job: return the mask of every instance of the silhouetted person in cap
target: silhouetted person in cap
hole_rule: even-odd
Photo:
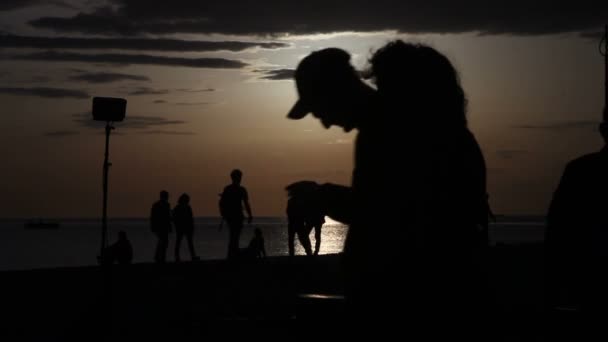
[[[252,220],[252,214],[247,191],[242,185],[241,187],[242,173],[239,169],[234,169],[230,175],[232,183],[224,188],[220,198],[220,212],[223,219],[227,223],[229,230],[228,258],[234,258],[239,256],[239,246],[240,236],[243,226],[243,222],[244,218],[243,209],[247,212],[248,223],[251,224]]]
[[[175,255],[175,259],[177,262],[181,261],[180,254],[180,246],[182,238],[186,238],[191,258],[193,261],[199,259],[196,255],[193,242],[194,220],[192,210],[190,204],[190,198],[188,194],[184,193],[178,198],[178,203],[173,210],[173,222],[175,227],[176,233]]]
[[[169,193],[164,190],[160,192],[160,199],[154,203],[151,209],[150,222],[151,231],[156,235],[158,239],[154,259],[156,263],[164,263],[166,260],[166,253],[168,245],[168,236],[171,230],[171,208],[168,201]]]
[[[603,273],[608,266],[608,123],[604,122],[599,126],[599,130],[606,144],[600,151],[582,156],[569,162],[566,166],[558,186],[554,193],[548,212],[545,242],[547,271],[546,276],[546,288],[548,309],[553,310],[559,307],[566,308],[575,308],[585,312],[606,311],[608,284]]]
[[[373,313],[386,312],[393,306],[417,315],[416,319],[445,322],[455,313],[462,315],[463,307],[477,311],[478,300],[471,295],[481,284],[475,264],[478,258],[478,229],[486,195],[485,163],[481,151],[466,123],[466,99],[455,70],[445,57],[430,47],[395,41],[378,50],[371,59],[371,76],[377,87],[377,92],[364,83],[350,64],[348,52],[337,49],[327,49],[312,53],[301,62],[294,74],[300,98],[287,117],[298,119],[311,112],[327,127],[339,124],[346,132],[356,127],[359,131],[355,146],[355,167],[352,180],[352,202],[349,232],[345,243],[346,291],[350,314],[356,319],[364,319]],[[321,185],[321,191],[329,191],[327,185]]]

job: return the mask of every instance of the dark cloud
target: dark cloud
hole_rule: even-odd
[[[200,68],[221,68],[236,69],[245,67],[247,64],[240,61],[221,58],[194,58],[168,57],[151,55],[129,54],[85,54],[62,52],[46,51],[46,52],[16,55],[12,55],[11,58],[19,60],[30,60],[50,62],[72,62],[95,63],[107,63],[129,65],[134,64],[189,67]]]
[[[62,137],[78,135],[81,134],[77,131],[51,131],[53,132],[48,132],[44,133],[44,136],[51,137]]]
[[[16,78],[13,74],[9,74],[8,72],[0,72],[0,79],[9,76],[13,76],[10,78],[12,78],[14,82],[23,83],[48,83],[52,81],[52,78],[48,76],[42,75],[38,75],[30,76],[22,78],[18,76]],[[14,79],[18,79],[18,81],[16,80]]]
[[[289,47],[289,44],[277,42],[253,42],[231,41],[195,41],[171,39],[147,39],[143,38],[139,39],[131,38],[84,38],[20,36],[8,34],[0,34],[0,47],[15,48],[62,49],[93,49],[97,50],[102,49],[136,50],[141,51],[168,51],[183,52],[194,51],[198,52],[209,51],[241,51],[252,48],[273,49]]]
[[[116,127],[125,128],[143,129],[151,127],[171,125],[184,124],[186,123],[186,121],[178,120],[172,120],[162,117],[138,116],[130,116],[125,119],[125,121],[116,124]]]
[[[211,104],[208,102],[177,102],[176,105],[187,106],[193,106],[206,105]]]
[[[183,106],[192,106],[207,105],[211,103],[209,102],[174,102],[176,103],[172,103],[171,104]],[[152,102],[156,104],[170,104],[170,102],[169,102],[165,100],[156,100]]]
[[[36,87],[30,88],[22,88],[0,87],[0,94],[20,95],[25,96],[34,96],[50,98],[68,98],[87,99],[91,97],[87,92],[79,90],[68,89],[58,88]]]
[[[176,91],[191,93],[208,92],[213,92],[216,90],[212,88],[198,89],[188,89],[182,88],[180,89],[176,89]]]
[[[134,96],[141,95],[164,95],[169,93],[169,90],[165,89],[154,89],[146,87],[140,87],[136,89],[128,92],[127,94],[130,95],[136,95]]]
[[[246,0],[201,1],[197,0],[175,0],[156,3],[151,7],[149,0],[117,0],[118,8],[103,7],[89,13],[80,13],[72,17],[43,17],[30,22],[34,27],[66,32],[77,32],[101,34],[121,34],[125,35],[147,33],[161,34],[180,33],[231,34],[248,35],[307,34],[352,31],[365,32],[391,30],[408,33],[450,33],[477,32],[481,34],[499,34],[532,35],[572,32],[583,32],[596,30],[604,25],[608,11],[608,2],[596,2],[591,6],[585,2],[525,1],[519,0],[495,2],[478,0],[462,1],[417,0],[411,1],[390,0],[362,1],[340,0],[335,1],[317,0],[300,1],[268,0],[262,3]]]
[[[40,2],[40,0],[4,0],[0,2],[0,11],[4,11],[22,8],[27,7]]]
[[[66,2],[58,0],[2,0],[0,3],[0,11],[5,11],[18,9],[28,7],[39,5],[54,5],[60,7],[75,9],[74,6]]]
[[[579,120],[577,121],[571,121],[557,122],[541,124],[536,124],[516,125],[512,127],[522,129],[547,130],[560,130],[576,128],[587,128],[596,127],[599,123],[598,121],[586,120]]]
[[[495,153],[500,157],[504,159],[512,159],[519,156],[529,153],[529,151],[525,150],[518,150],[514,149],[512,150],[507,149],[503,150],[499,150]]]
[[[597,31],[590,31],[582,33],[581,36],[595,40],[601,40],[605,33],[604,31],[599,31],[599,30]]]
[[[114,124],[117,129],[146,129],[154,127],[172,125],[183,124],[187,121],[177,120],[171,120],[163,117],[151,116],[141,116],[137,115],[131,116],[127,115],[124,121],[115,123]],[[73,121],[85,127],[99,129],[105,128],[105,122],[93,121],[91,113],[73,114],[74,119]]]
[[[83,73],[78,75],[70,76],[68,80],[75,81],[79,81],[91,83],[108,83],[122,81],[126,80],[137,81],[147,81],[151,80],[148,77],[144,76],[125,74],[117,73],[99,72],[94,73]]]
[[[262,79],[273,80],[293,80],[293,76],[295,71],[294,69],[276,69],[272,70],[254,70],[254,72],[260,73],[264,76],[259,77]]]
[[[183,131],[176,131],[156,130],[150,130],[148,131],[143,131],[139,133],[142,134],[161,135],[195,135],[197,134],[193,132]]]
[[[47,83],[51,81],[52,80],[50,77],[46,76],[33,76],[30,81],[36,83]]]

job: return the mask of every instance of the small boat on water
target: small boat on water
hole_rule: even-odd
[[[35,220],[29,220],[25,222],[24,227],[24,228],[29,229],[57,229],[60,227],[60,223],[57,221],[49,220],[37,219]]]

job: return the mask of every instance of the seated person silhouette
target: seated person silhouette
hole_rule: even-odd
[[[254,231],[254,235],[249,244],[247,248],[241,249],[241,258],[244,259],[249,260],[261,258],[265,258],[267,256],[265,248],[264,238],[262,232],[260,228],[256,228]]]
[[[114,264],[115,262],[119,264],[131,264],[133,256],[133,253],[131,244],[127,237],[126,232],[120,231],[118,234],[118,240],[113,244],[109,246],[104,250],[103,259],[102,263],[107,265],[108,264]]]
[[[294,246],[294,240],[296,234],[307,255],[318,255],[321,243],[321,231],[322,227],[325,222],[325,214],[324,205],[320,196],[319,187],[317,183],[310,181],[301,181],[289,185],[286,188],[289,197],[287,205],[288,229],[288,240],[289,256],[295,255]],[[313,228],[315,231],[315,249],[313,253],[309,236]]]

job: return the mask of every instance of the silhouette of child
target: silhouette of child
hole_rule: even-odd
[[[126,232],[120,231],[118,234],[118,240],[113,244],[107,247],[103,256],[102,264],[114,264],[115,262],[119,264],[131,264],[133,256],[133,253],[131,244],[127,237]]]
[[[266,253],[263,234],[260,228],[256,228],[254,232],[254,237],[250,241],[248,247],[242,250],[241,254],[244,259],[252,259],[265,258],[267,254]]]

